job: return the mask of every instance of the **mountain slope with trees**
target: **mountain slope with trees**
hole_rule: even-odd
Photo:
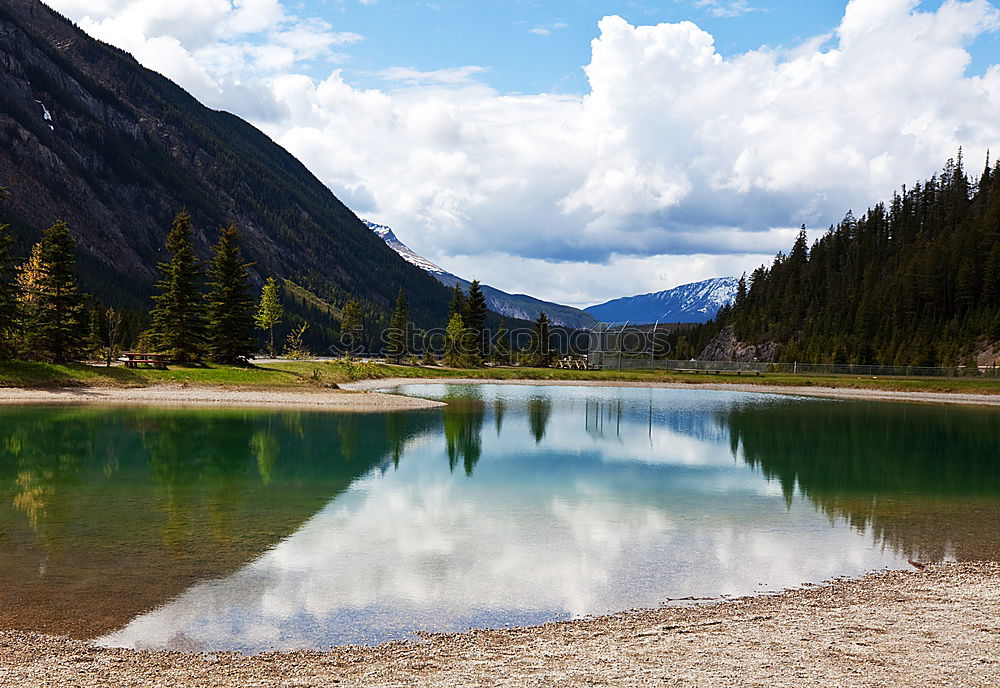
[[[687,334],[683,345],[697,352],[726,338],[758,356],[785,361],[903,365],[934,365],[993,364],[1000,340],[1000,163],[986,166],[978,181],[968,178],[960,151],[958,159],[949,161],[941,174],[895,194],[889,204],[879,203],[858,218],[851,213],[810,246],[803,230],[788,254],[779,254],[770,267],[760,267],[740,285],[734,306],[722,310],[716,321]]]
[[[166,259],[164,240],[176,213],[184,208],[191,216],[196,253],[204,261],[221,228],[234,223],[240,228],[252,281],[259,286],[267,276],[280,276],[338,307],[354,296],[372,319],[387,319],[398,290],[406,290],[414,320],[429,323],[446,318],[449,292],[434,279],[397,256],[296,159],[248,123],[231,114],[207,109],[175,83],[141,66],[128,54],[91,38],[37,0],[3,0],[0,9],[0,186],[7,187],[6,215],[16,234],[15,252],[23,256],[42,230],[59,218],[70,224],[76,241],[81,288],[107,303],[145,310],[157,276],[156,265]]]

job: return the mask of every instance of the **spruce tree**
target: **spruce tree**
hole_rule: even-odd
[[[75,282],[74,244],[68,225],[62,221],[58,221],[43,232],[42,238],[21,274],[22,284],[28,288],[23,301],[28,307],[25,320],[25,328],[28,334],[32,354],[46,360],[61,363],[77,360],[83,350],[86,328],[83,318],[84,305]]]
[[[407,341],[408,325],[408,309],[406,297],[404,291],[400,289],[396,300],[395,309],[392,315],[387,333],[387,356],[398,363],[408,352]]]
[[[508,332],[505,321],[501,321],[498,331],[493,343],[492,350],[492,360],[495,365],[508,365],[511,361],[511,354],[507,339],[508,339]]]
[[[463,319],[463,323],[467,318],[467,304],[465,295],[460,285],[457,282],[454,286],[449,311],[449,323],[452,316],[458,315]]]
[[[13,358],[16,352],[16,344],[18,331],[19,311],[17,293],[16,274],[14,264],[13,251],[14,237],[8,225],[2,224],[0,228],[0,359]],[[0,200],[4,196],[0,188]]]
[[[276,348],[274,332],[274,328],[282,322],[284,315],[284,311],[279,296],[277,283],[274,278],[268,278],[262,290],[255,319],[258,328],[269,334],[268,353],[272,358],[276,355]]]
[[[253,319],[254,301],[251,295],[249,280],[249,263],[245,263],[241,253],[238,231],[233,224],[221,230],[219,241],[214,247],[209,273],[208,318],[208,351],[212,360],[221,363],[237,363],[245,361],[253,355],[257,348],[252,335],[254,323]]]
[[[166,240],[166,248],[171,254],[170,262],[157,264],[161,277],[156,286],[158,293],[153,298],[155,306],[152,312],[152,331],[156,348],[171,355],[174,360],[182,362],[197,360],[204,351],[205,339],[205,313],[204,298],[201,291],[202,270],[194,249],[193,234],[190,216],[184,211],[175,218]]]
[[[485,334],[486,320],[488,310],[486,300],[477,279],[471,283],[466,304],[466,312],[465,325],[470,331],[470,336],[475,341],[476,353],[480,359],[485,358],[486,350]]]
[[[340,343],[345,355],[350,355],[357,351],[363,340],[363,326],[360,306],[356,299],[350,298],[344,306],[341,313],[340,332]]]
[[[548,367],[551,362],[550,339],[550,323],[547,315],[543,310],[535,322],[531,343],[531,351],[533,359],[533,365],[540,367]]]
[[[88,355],[94,360],[102,360],[107,346],[106,340],[105,329],[104,309],[100,304],[96,304],[89,310],[89,333],[87,338],[86,347]]]

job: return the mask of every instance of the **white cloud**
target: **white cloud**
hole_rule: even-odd
[[[380,71],[379,76],[386,81],[403,83],[409,85],[445,84],[447,85],[466,84],[474,81],[475,77],[489,70],[484,67],[472,65],[455,68],[426,71],[405,67],[394,67]]]
[[[502,94],[479,82],[481,67],[424,72],[398,67],[381,74],[393,83],[381,91],[353,88],[336,69],[321,81],[302,75],[295,63],[353,40],[342,35],[305,51],[280,40],[280,32],[309,25],[290,16],[276,0],[246,1],[235,8],[220,0],[176,0],[170,7],[133,0],[105,0],[100,4],[60,0],[54,4],[98,36],[122,46],[213,104],[235,110],[267,130],[360,213],[394,226],[411,247],[446,268],[505,288],[579,303],[669,286],[650,276],[672,272],[674,283],[753,267],[761,256],[787,245],[787,228],[804,223],[816,229],[888,196],[897,185],[929,175],[962,145],[970,161],[982,160],[987,147],[1000,142],[1000,65],[979,76],[966,76],[971,40],[1000,27],[999,12],[985,0],[947,0],[934,12],[918,11],[916,0],[851,0],[835,32],[783,50],[764,48],[731,57],[719,55],[712,36],[691,22],[634,27],[618,16],[602,19],[586,72],[591,90],[584,96]],[[247,27],[257,28],[261,42],[240,37]],[[699,262],[713,272],[697,275],[689,267]]]
[[[733,17],[739,16],[759,10],[752,6],[745,0],[697,0],[693,3],[695,7],[706,9],[712,16],[719,17]]]

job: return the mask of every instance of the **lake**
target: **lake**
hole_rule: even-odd
[[[528,624],[768,591],[922,561],[1000,559],[1000,409],[829,400],[708,390],[496,385],[407,385],[398,392],[448,401],[444,409],[384,414],[85,407],[0,408],[0,626],[94,639],[107,646],[198,651],[320,648],[414,637],[413,633]]]

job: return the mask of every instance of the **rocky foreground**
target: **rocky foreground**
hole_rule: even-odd
[[[101,649],[83,642],[19,632],[0,632],[0,686],[456,686],[994,686],[1000,685],[1000,563],[935,565],[915,572],[880,572],[858,580],[840,581],[779,594],[691,608],[664,608],[530,628],[429,636],[425,642],[393,643],[374,648],[344,647],[325,653],[272,654],[250,657],[228,654],[196,655]]]

